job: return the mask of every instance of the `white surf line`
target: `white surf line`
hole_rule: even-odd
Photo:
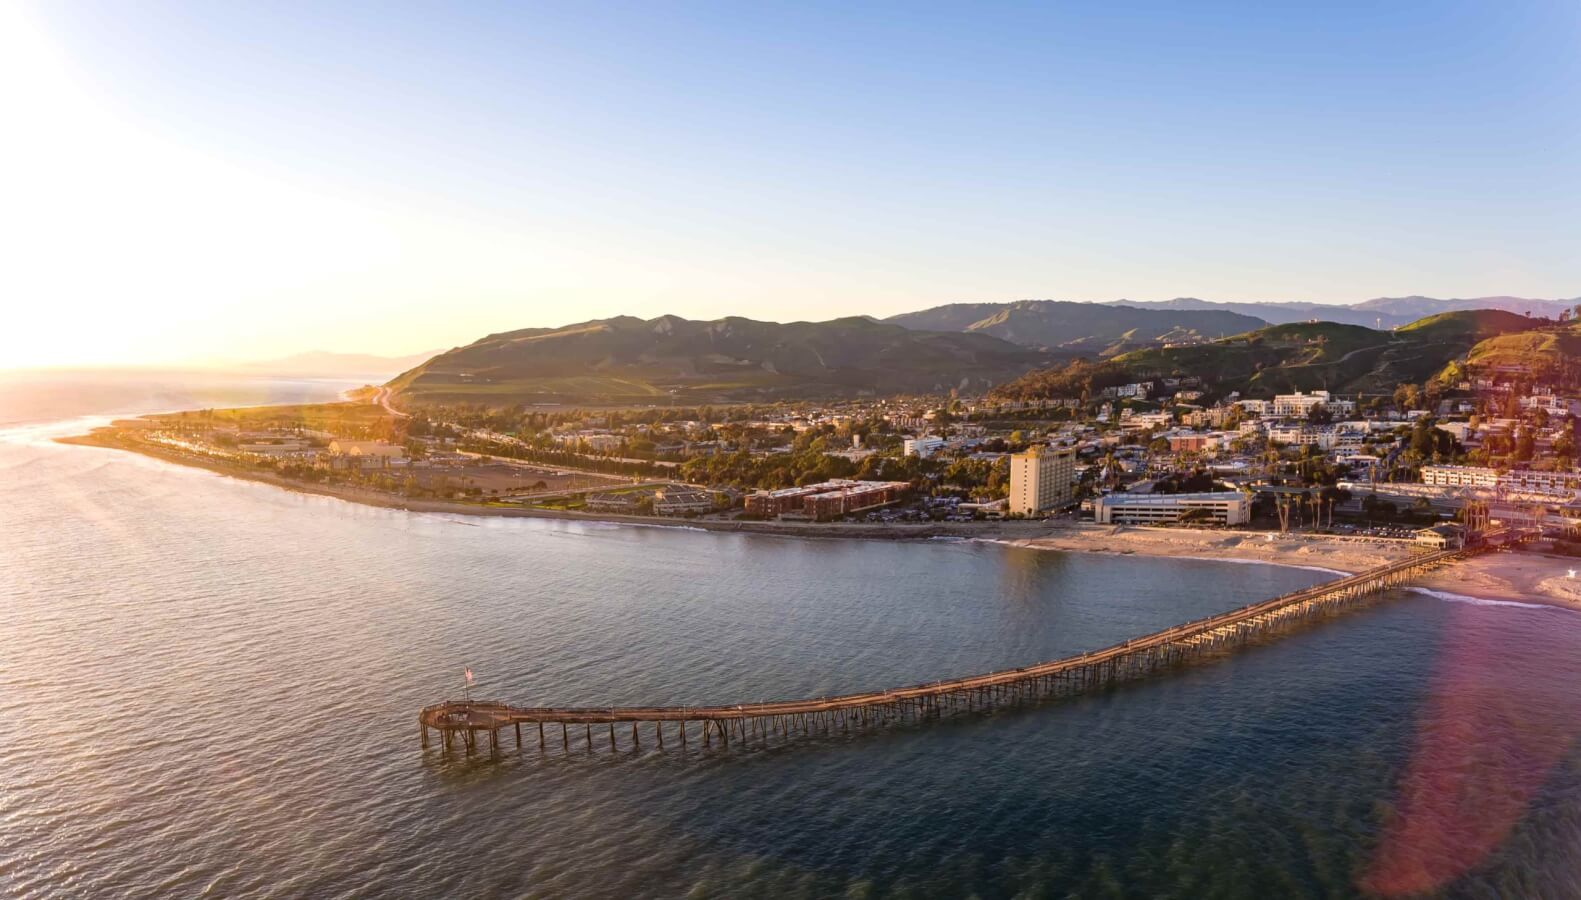
[[[1581,611],[1556,604],[1533,603],[1511,600],[1486,598],[1420,587],[1409,587],[1410,591],[1426,595],[1443,601],[1481,606],[1505,606],[1532,609],[1549,609],[1573,612]]]
[[[1090,553],[1104,555],[1165,560],[1170,559],[1179,559],[1208,562],[1250,565],[1265,565],[1313,571],[1344,577],[1357,574],[1349,571],[1297,563],[1251,558],[1183,555],[1179,554],[1155,554],[1140,550],[1127,551],[1092,548],[1073,549],[1069,548],[1033,546],[1029,543],[1030,539],[974,538],[973,541],[1034,550],[1048,550],[1071,553]]]
[[[1581,609],[1553,603],[1532,603],[1512,600],[1487,598],[1436,590],[1424,587],[1408,586],[1406,590],[1422,594],[1442,601],[1482,606],[1501,606],[1531,609],[1548,609],[1581,614]],[[1064,550],[1073,553],[1093,553],[1116,556],[1146,556],[1157,559],[1187,559],[1199,561],[1278,566],[1316,571],[1341,576],[1348,576],[1356,573],[1329,568],[1268,560],[1231,557],[1172,556],[1153,556],[1139,551],[1130,553],[1101,549],[1087,550]],[[1015,540],[984,538],[977,541],[1033,549],[1063,549],[1029,546],[1023,538]]]
[[[1307,570],[1345,577],[1357,574],[1349,571],[1311,565],[1251,558],[1226,557],[1186,556],[1155,557],[1164,558],[1186,559],[1209,562],[1220,562],[1247,565],[1265,565]]]

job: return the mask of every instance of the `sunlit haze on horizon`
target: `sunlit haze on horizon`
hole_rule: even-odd
[[[1251,10],[1240,4],[1068,4],[1055,9],[802,6],[792,9],[583,4],[430,11],[362,5],[26,4],[0,6],[0,96],[8,138],[0,143],[1,367],[215,363],[266,359],[314,349],[396,355],[465,343],[490,332],[618,315],[744,316],[779,321],[897,313],[957,301],[1163,299],[1355,301],[1397,295],[1571,297],[1581,294],[1573,212],[1580,197],[1581,6],[1558,2],[1476,5],[1411,3]]]

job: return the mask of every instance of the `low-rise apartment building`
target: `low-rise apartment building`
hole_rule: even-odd
[[[885,506],[902,499],[911,486],[906,482],[884,482],[837,479],[818,484],[772,491],[761,491],[748,495],[744,501],[746,513],[768,518],[788,516],[824,521]]]
[[[1421,467],[1420,477],[1423,484],[1438,486],[1477,487],[1496,487],[1498,483],[1498,472],[1491,467],[1469,466],[1429,465]]]

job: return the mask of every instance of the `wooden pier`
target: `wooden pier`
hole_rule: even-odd
[[[1423,554],[1092,651],[1034,665],[949,680],[873,692],[837,696],[719,706],[579,707],[518,707],[494,700],[447,701],[422,709],[418,717],[423,748],[436,741],[447,754],[455,746],[469,754],[486,749],[493,756],[500,754],[502,732],[508,732],[517,748],[536,746],[540,752],[640,749],[645,741],[655,748],[755,745],[810,735],[830,735],[1062,697],[1149,675],[1205,656],[1216,655],[1288,625],[1351,607],[1371,594],[1397,586],[1444,565],[1507,543],[1503,534],[1489,534],[1474,547]]]

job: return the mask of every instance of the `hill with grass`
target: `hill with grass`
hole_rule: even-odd
[[[1257,317],[1273,324],[1282,324],[1318,320],[1382,329],[1397,328],[1440,313],[1493,310],[1544,318],[1553,318],[1581,302],[1581,298],[1561,299],[1542,299],[1502,296],[1445,299],[1413,295],[1404,297],[1380,297],[1352,304],[1323,304],[1299,301],[1220,302],[1189,298],[1178,298],[1166,301],[1111,301],[1112,304],[1152,310],[1221,310]]]
[[[1443,376],[1447,380],[1468,374],[1524,378],[1581,386],[1581,324],[1540,330],[1499,334],[1478,342],[1469,352],[1464,366],[1449,366]]]
[[[1526,331],[1551,323],[1512,312],[1494,309],[1452,311],[1431,315],[1395,329],[1395,334],[1421,340],[1479,340],[1509,333]]]
[[[1051,356],[985,334],[921,331],[859,317],[820,322],[772,323],[733,317],[703,322],[665,316],[649,320],[622,316],[555,328],[534,328],[495,334],[437,356],[388,382],[404,405],[471,403],[500,407],[527,404],[659,404],[831,398],[959,391],[977,393],[1050,362]]]
[[[1030,300],[1010,303],[970,303],[952,304],[889,317],[884,321],[915,329],[985,334],[1026,346],[1064,354],[1109,356],[1132,349],[1164,343],[1199,341],[1244,332],[1267,324],[1262,319],[1226,310],[1157,310],[1070,301]]]
[[[1196,377],[1217,392],[1239,391],[1247,397],[1266,397],[1290,391],[1324,389],[1340,393],[1387,393],[1400,383],[1421,383],[1438,376],[1469,353],[1494,354],[1496,343],[1553,323],[1497,310],[1440,313],[1391,331],[1333,322],[1290,323],[1270,326],[1209,343],[1182,347],[1146,349],[1117,355],[1098,366],[1085,368],[1069,364],[1038,371],[995,389],[995,395],[1007,397],[1071,396],[1071,386],[1092,388],[1133,381],[1170,377]]]

